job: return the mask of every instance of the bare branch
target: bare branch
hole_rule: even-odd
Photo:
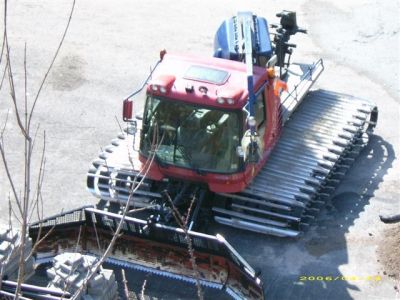
[[[27,263],[33,254],[35,253],[38,246],[52,233],[56,225],[55,223],[49,230],[42,238],[38,239],[32,247],[31,251],[30,252],[26,257],[25,259],[25,263]],[[40,237],[42,228],[42,224],[39,228],[39,231],[38,238]]]
[[[119,121],[118,120],[117,116],[115,116],[115,119],[117,124],[120,129],[121,132],[123,132],[122,126],[121,125]]]
[[[8,161],[7,161],[2,140],[0,140],[0,152],[7,177],[11,187],[15,201],[16,201],[18,208],[22,216],[22,214],[23,210],[21,204],[19,196],[18,196],[16,188],[14,184],[14,180],[13,179],[10,171],[8,165]]]
[[[3,72],[2,78],[0,84],[0,90],[2,89],[5,77],[6,77],[8,64],[7,62]]]
[[[27,89],[27,48],[26,41],[24,44],[24,105],[25,125],[24,127],[28,134],[29,136],[29,130],[27,122],[28,120],[28,108]]]
[[[16,219],[21,225],[22,223],[22,222],[17,215],[12,207],[11,197],[9,195],[9,208]]]
[[[8,198],[9,202],[8,200],[9,208],[8,216],[9,222],[9,228],[12,232],[12,208],[10,196],[9,194],[9,200]]]
[[[165,193],[166,197],[168,200],[170,204],[173,211],[173,215],[177,223],[184,232],[188,243],[188,250],[193,271],[194,271],[194,276],[196,281],[197,293],[199,299],[204,299],[204,297],[200,283],[200,273],[197,267],[192,241],[191,237],[190,237],[188,229],[186,225],[186,223],[184,223],[184,218],[177,209],[174,204],[168,193]],[[192,205],[190,205],[189,210],[191,209]],[[190,211],[188,211],[188,215],[190,215]],[[194,197],[192,201],[193,203],[194,201]]]
[[[70,11],[68,20],[61,39],[55,53],[51,62],[43,78],[39,88],[37,92],[30,112],[29,116],[28,125],[28,129],[30,126],[34,110],[41,92],[44,85],[58,55],[61,48],[63,44],[70,25],[74,11],[75,7],[76,0],[73,0],[72,6]]]
[[[148,173],[155,158],[155,153],[158,148],[159,144],[155,144],[155,150],[151,156],[146,162],[144,167],[135,178],[131,187],[131,190],[129,194],[127,202],[118,225],[116,230],[107,248],[97,262],[93,267],[90,274],[86,278],[79,289],[75,293],[73,297],[75,297],[81,293],[86,287],[88,283],[95,275],[97,271],[104,262],[114,247],[116,240],[119,238],[122,227],[125,221],[126,216],[129,210],[131,200],[133,196],[136,191],[144,181]],[[144,173],[138,184],[136,184],[139,175],[142,175],[144,169]]]
[[[189,207],[187,213],[184,223],[185,227],[187,227],[187,224],[190,218],[191,211],[193,210],[194,204],[196,202],[196,198],[194,194]]]
[[[148,206],[136,209],[129,210],[128,213],[134,213],[142,211],[153,208],[154,208],[158,205],[150,205]]]
[[[7,112],[6,119],[4,123],[3,127],[0,133],[0,143],[2,143],[4,134],[8,121],[9,113],[9,109]]]
[[[37,215],[37,216],[39,220],[43,217],[40,213],[38,204],[41,198],[41,192],[43,184],[45,172],[45,167],[46,161],[45,157],[46,147],[46,131],[44,131],[43,136],[43,146],[41,155],[41,159],[39,167],[39,170],[37,178],[36,195],[36,197],[32,206],[30,214],[29,219],[30,220],[32,216],[35,209],[36,207]]]
[[[78,248],[80,243],[80,241],[82,230],[82,226],[80,226],[76,245],[75,250],[75,252],[78,252]]]
[[[10,89],[10,95],[14,106],[15,114],[17,121],[19,127],[25,139],[29,140],[30,138],[27,133],[21,120],[20,115],[18,108],[14,81],[10,55],[10,49],[8,43],[7,32],[5,32],[5,40],[7,64],[7,71]],[[5,10],[7,6],[8,5],[5,5]],[[4,2],[7,3],[7,1]]]
[[[140,300],[145,300],[145,293],[147,282],[147,277],[143,282],[140,295]]]
[[[4,3],[5,8],[4,9],[4,27],[2,43],[1,51],[0,56],[0,65],[1,65],[4,52],[5,46],[6,32],[7,26],[6,17],[7,13],[6,15],[7,10],[6,5],[7,5],[7,1],[5,0]],[[1,86],[0,84],[0,88],[1,90]]]
[[[93,222],[93,227],[95,232],[96,238],[97,243],[99,251],[101,250],[101,246],[98,234],[97,229],[95,222]]]
[[[18,215],[14,212],[10,197],[9,202],[9,209],[10,217],[13,213],[16,218],[21,224],[21,236],[19,254],[19,266],[17,284],[14,296],[16,300],[20,298],[21,286],[25,276],[25,261],[30,258],[38,246],[52,231],[52,229],[41,239],[41,227],[39,230],[38,238],[28,257],[24,257],[27,236],[28,224],[28,216],[32,217],[35,207],[40,220],[43,214],[43,201],[41,192],[44,178],[45,163],[46,137],[44,132],[44,142],[36,186],[35,198],[31,200],[31,189],[32,159],[34,144],[38,130],[36,130],[34,140],[30,134],[30,131],[32,119],[36,105],[44,85],[62,46],[70,25],[75,6],[75,0],[73,0],[71,9],[67,23],[62,36],[55,53],[47,70],[41,81],[40,85],[30,109],[28,103],[28,81],[27,44],[24,45],[24,60],[23,64],[24,76],[24,83],[23,87],[24,95],[23,99],[24,103],[22,107],[19,107],[17,96],[9,42],[7,28],[8,0],[4,0],[4,33],[0,56],[0,65],[5,54],[6,62],[0,85],[0,90],[3,86],[3,83],[7,75],[10,90],[9,93],[13,106],[17,124],[24,140],[24,170],[23,195],[19,195],[8,163],[4,146],[4,134],[8,118],[8,113],[5,124],[0,133],[0,152],[6,175],[11,187],[13,197],[17,205],[19,211]],[[20,111],[23,107],[23,115]]]
[[[125,270],[123,269],[121,269],[122,281],[124,289],[124,295],[127,300],[129,300],[129,293],[128,286],[128,282],[125,275]]]

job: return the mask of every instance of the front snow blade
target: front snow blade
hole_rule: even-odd
[[[196,277],[191,261],[188,249],[187,237],[182,229],[156,224],[149,227],[146,221],[127,216],[123,222],[121,234],[106,262],[116,265],[188,282],[195,283]],[[29,233],[34,241],[43,236],[51,231],[37,249],[36,257],[38,262],[46,262],[56,255],[66,251],[81,252],[98,256],[102,256],[123,216],[89,207],[84,207],[79,209],[60,214],[30,225]],[[262,283],[253,269],[234,249],[221,235],[214,236],[190,231],[189,235],[192,242],[198,272],[197,278],[203,286],[223,291],[235,299],[264,299]]]

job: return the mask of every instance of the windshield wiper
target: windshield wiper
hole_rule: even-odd
[[[173,157],[173,161],[175,164],[176,160],[176,153],[177,147],[178,133],[178,129],[180,122],[180,121],[179,119],[175,127],[175,133],[174,142]]]

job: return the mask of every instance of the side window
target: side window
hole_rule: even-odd
[[[264,94],[265,93],[261,92],[257,95],[256,99],[255,108],[255,116],[257,124],[257,128],[261,128],[260,127],[265,125],[265,105]]]

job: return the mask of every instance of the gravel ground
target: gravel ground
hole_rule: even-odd
[[[252,1],[245,4],[240,1],[166,1],[88,0],[77,2],[76,9],[64,46],[46,85],[36,111],[35,126],[40,125],[36,147],[40,153],[43,130],[46,130],[46,174],[43,192],[46,216],[96,201],[85,191],[85,175],[90,163],[102,146],[106,145],[119,132],[115,116],[120,119],[122,98],[140,85],[157,58],[159,49],[165,48],[172,53],[190,53],[195,55],[210,56],[212,52],[213,35],[222,20],[241,10],[251,10],[273,22],[275,13],[283,9],[297,10],[299,25],[308,29],[310,34],[297,36],[293,41],[298,44],[293,60],[308,62],[323,57],[326,69],[318,83],[318,88],[374,99],[379,108],[379,123],[369,145],[362,153],[330,202],[309,231],[300,240],[285,240],[240,232],[222,227],[218,229],[252,265],[261,269],[267,297],[271,299],[399,299],[399,282],[392,274],[399,268],[389,271],[385,259],[400,250],[392,244],[393,226],[380,223],[378,214],[400,212],[399,189],[400,168],[396,153],[400,149],[399,72],[399,3],[395,1],[356,0],[337,3],[325,1]],[[57,46],[71,5],[70,1],[24,1],[9,2],[9,35],[18,97],[23,97],[23,51],[25,41],[27,45],[28,95],[32,98]],[[0,124],[9,116],[5,139],[10,166],[17,182],[21,182],[22,158],[15,120],[9,112],[11,107],[6,98],[6,86],[0,93]],[[7,201],[9,190],[3,167],[0,167],[0,214],[2,223],[6,223],[8,214]],[[309,279],[318,276],[335,276],[346,280],[324,281]],[[142,106],[142,97],[138,97],[137,110]]]

